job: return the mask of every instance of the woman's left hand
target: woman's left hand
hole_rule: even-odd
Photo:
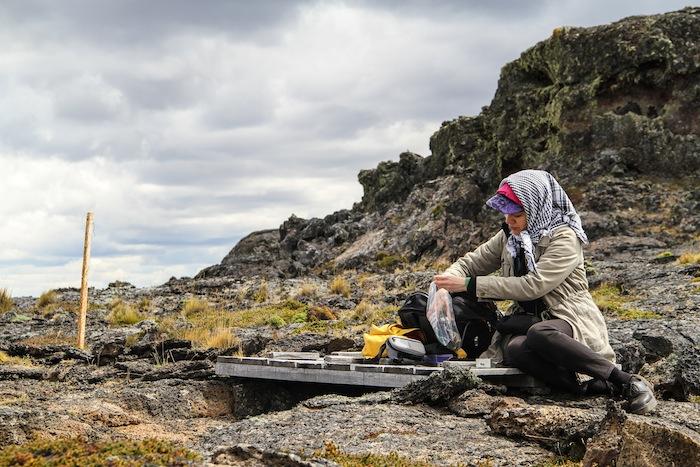
[[[445,274],[434,276],[433,280],[438,288],[443,288],[450,292],[461,292],[466,291],[465,282],[465,277],[454,276]]]

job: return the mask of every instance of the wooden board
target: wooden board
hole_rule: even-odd
[[[427,377],[433,373],[442,371],[449,367],[467,367],[479,377],[513,387],[537,387],[542,386],[537,380],[515,368],[477,368],[474,362],[445,362],[440,366],[371,364],[363,363],[350,363],[356,356],[347,356],[344,362],[334,361],[327,361],[322,358],[307,360],[221,356],[217,360],[215,371],[220,376],[303,382],[385,388],[396,388]]]

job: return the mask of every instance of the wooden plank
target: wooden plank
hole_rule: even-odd
[[[330,354],[333,356],[340,356],[345,357],[360,358],[364,359],[365,358],[362,353],[363,352],[357,351],[353,352],[347,351],[335,351]]]
[[[543,383],[515,368],[494,367],[490,368],[475,368],[472,362],[444,362],[443,367],[402,365],[350,364],[328,363],[321,359],[315,361],[270,359],[251,357],[227,357],[218,357],[216,365],[216,373],[222,376],[230,376],[288,381],[299,381],[332,384],[354,385],[372,387],[400,387],[413,381],[421,379],[450,367],[467,367],[477,376],[493,382],[513,387],[541,387]]]
[[[311,352],[276,352],[270,352],[269,358],[275,359],[292,360],[316,360],[320,358],[320,353],[315,351]]]
[[[331,363],[362,363],[366,361],[363,357],[330,355],[324,357],[324,361]]]

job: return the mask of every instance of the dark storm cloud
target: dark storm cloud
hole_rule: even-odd
[[[193,33],[218,33],[245,40],[266,38],[266,34],[276,31],[287,22],[295,18],[303,1],[267,0],[262,2],[225,0],[201,2],[186,0],[122,0],[118,1],[104,0],[91,1],[77,0],[63,0],[59,2],[48,0],[13,0],[3,2],[0,6],[0,17],[7,21],[22,26],[21,30],[35,37],[39,40],[60,39],[69,41],[73,39],[86,40],[96,43],[108,43],[117,48],[136,47],[147,47],[168,37],[189,31]]]

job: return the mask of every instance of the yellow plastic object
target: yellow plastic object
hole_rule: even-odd
[[[403,328],[400,324],[394,323],[380,326],[371,325],[370,332],[363,334],[364,342],[364,346],[362,350],[362,355],[366,358],[371,358],[387,356],[386,354],[386,350],[383,351],[381,356],[379,354],[388,338],[396,335],[403,336],[418,329],[416,328]]]

